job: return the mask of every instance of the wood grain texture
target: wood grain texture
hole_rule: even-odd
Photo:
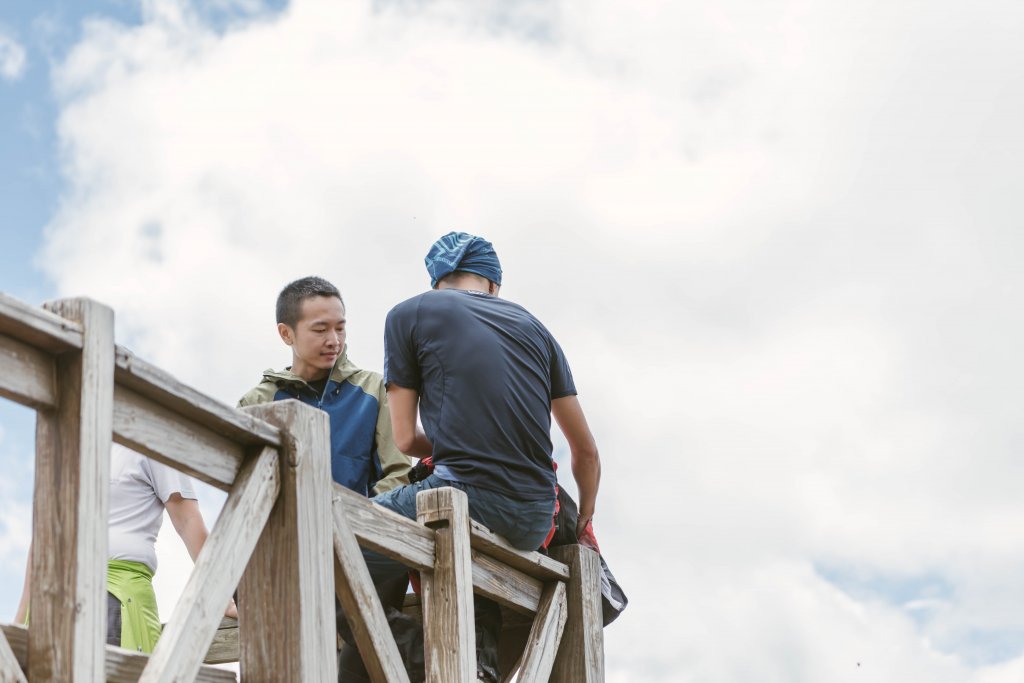
[[[28,683],[21,664],[15,654],[12,650],[5,634],[0,630],[0,683]]]
[[[239,661],[239,642],[238,623],[236,619],[224,617],[220,624],[204,659],[205,664],[221,664]]]
[[[0,335],[0,396],[35,409],[53,409],[57,404],[56,382],[56,368],[53,356],[5,335]]]
[[[425,661],[427,680],[433,683],[467,683],[476,680],[476,655],[473,604],[472,565],[467,494],[457,489],[447,487],[420,491],[417,495],[417,520],[435,530],[435,571],[421,573],[422,600],[424,620]]]
[[[113,428],[115,441],[225,491],[230,490],[247,452],[246,447],[197,422],[189,420],[135,391],[122,386],[116,386],[114,396]]]
[[[298,683],[302,681],[333,681],[337,679],[334,595],[329,417],[326,413],[293,399],[245,408],[248,413],[277,427],[295,449],[281,456],[281,492],[249,561],[239,588],[240,666],[243,679],[249,683]]]
[[[223,610],[239,581],[277,499],[280,486],[279,458],[276,449],[267,447],[258,455],[245,462],[217,520],[196,561],[195,567],[144,671],[139,683],[183,683],[193,680],[221,620]]]
[[[565,581],[569,579],[569,570],[564,564],[538,552],[517,550],[503,538],[475,520],[471,520],[471,544],[474,549],[491,556],[507,565],[543,581],[560,580]]]
[[[434,563],[434,532],[415,521],[375,504],[371,500],[335,483],[333,487],[334,506],[342,509],[348,525],[362,546],[403,563],[407,566],[422,571],[432,570]]]
[[[433,571],[435,531],[413,520],[404,517],[373,503],[369,499],[334,484],[334,506],[343,508],[348,522],[360,545],[396,560],[417,571]],[[475,591],[510,608],[531,615],[536,611],[542,592],[542,581],[481,552],[473,551],[472,581]],[[568,576],[568,568],[552,560],[553,564],[563,568],[555,574]],[[493,542],[484,547],[494,548]],[[527,565],[536,568],[536,564],[531,562]],[[502,553],[506,559],[510,554]],[[534,574],[541,573],[534,568]]]
[[[519,669],[519,681],[548,681],[551,675],[567,617],[566,584],[555,580],[547,586],[528,638]]]
[[[139,393],[191,423],[197,423],[242,445],[279,447],[281,443],[279,430],[247,413],[225,404],[181,382],[163,370],[135,356],[130,351],[117,346],[115,362],[115,381],[119,385]]]
[[[148,660],[148,656],[108,645],[104,647],[106,652],[105,679],[109,683],[136,683]],[[23,669],[27,665],[28,635],[26,627],[4,624],[0,626],[9,643],[14,654]],[[204,665],[199,671],[195,679],[196,683],[237,683],[237,677],[233,672]]]
[[[555,547],[551,551],[552,556],[568,565],[571,573],[571,578],[567,585],[568,616],[551,679],[560,683],[584,683],[604,680],[604,662],[603,625],[601,603],[601,580],[599,556],[594,551],[579,545]]]
[[[512,568],[489,556],[473,551],[472,580],[474,591],[505,606],[522,613],[531,614],[536,612],[542,595],[543,585],[541,581]]]
[[[113,311],[88,299],[68,299],[48,304],[51,311],[82,326],[81,351],[67,351],[56,358],[58,407],[37,412],[35,484],[33,522],[31,605],[32,620],[29,635],[29,678],[33,683],[48,681],[67,683],[101,680],[104,673],[104,659],[106,604],[105,599],[109,478],[113,391]]]
[[[363,661],[371,680],[375,683],[407,683],[409,679],[388,624],[380,601],[356,538],[349,525],[346,511],[363,509],[361,505],[346,505],[338,502],[338,488],[335,484],[335,503],[333,507],[335,579],[336,594],[344,610]],[[382,512],[389,512],[371,503],[371,507]],[[402,518],[406,522],[419,526],[409,520]]]
[[[66,318],[55,312],[32,306],[6,294],[0,292],[0,334],[6,335],[39,349],[55,354],[81,349],[83,344],[83,327],[80,321]]]

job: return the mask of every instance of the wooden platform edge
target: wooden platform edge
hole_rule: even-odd
[[[106,645],[106,679],[108,683],[135,683],[139,677],[149,659],[147,655],[133,652],[114,646]],[[22,669],[27,666],[28,631],[25,627],[12,624],[0,624],[0,629],[6,637],[12,651]],[[195,680],[199,683],[237,683],[237,678],[234,672],[209,666],[202,666]]]

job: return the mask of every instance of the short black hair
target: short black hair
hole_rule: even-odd
[[[309,276],[294,281],[285,286],[279,294],[276,305],[276,315],[277,323],[282,323],[294,328],[300,318],[302,302],[307,299],[320,296],[327,297],[336,297],[344,304],[341,294],[335,286],[323,278],[315,276]]]

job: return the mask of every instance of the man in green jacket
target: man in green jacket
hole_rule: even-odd
[[[372,496],[408,483],[409,459],[398,450],[394,443],[386,392],[381,374],[360,369],[347,357],[345,305],[336,287],[320,277],[306,277],[288,284],[279,295],[277,303],[277,328],[282,341],[292,349],[292,363],[282,371],[266,370],[260,383],[241,398],[239,407],[287,399],[296,399],[325,411],[330,419],[331,467],[334,481],[365,496]]]
[[[278,297],[276,311],[278,334],[292,352],[292,364],[282,371],[266,370],[261,382],[240,400],[239,407],[290,399],[296,399],[325,411],[329,415],[332,474],[334,481],[365,496],[381,494],[409,483],[410,459],[399,451],[394,442],[386,391],[382,374],[360,369],[346,357],[346,310],[338,288],[322,278],[306,277],[287,284]],[[339,661],[339,681],[369,681],[358,652],[346,646]],[[382,605],[401,609],[408,579],[403,576],[378,586]]]

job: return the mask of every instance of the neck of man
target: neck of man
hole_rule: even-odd
[[[475,274],[467,273],[463,273],[459,277],[451,278],[445,278],[438,282],[436,287],[438,290],[451,289],[476,292],[496,296],[498,291],[498,286],[486,278]]]
[[[331,372],[331,368],[320,368],[304,363],[298,359],[293,359],[293,364],[290,371],[307,382],[311,382],[321,380],[328,376]]]

